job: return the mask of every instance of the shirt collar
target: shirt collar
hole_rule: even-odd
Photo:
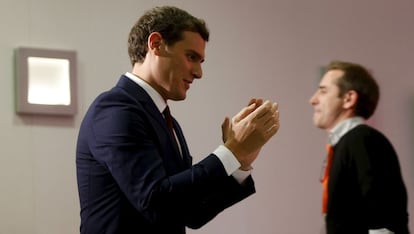
[[[167,104],[162,97],[156,90],[143,80],[139,77],[129,72],[126,72],[125,75],[127,77],[136,83],[144,89],[148,94],[159,110],[162,113],[165,108],[166,108]]]
[[[356,116],[358,117],[354,117],[348,118],[344,120],[339,123],[329,132],[328,139],[328,143],[332,145],[333,146],[338,143],[338,142],[342,136],[343,136],[352,129],[359,125],[364,123],[364,119],[362,117]]]

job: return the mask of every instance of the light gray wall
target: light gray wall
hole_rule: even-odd
[[[155,5],[177,5],[206,20],[211,31],[211,40],[208,44],[203,79],[193,83],[186,101],[172,104],[173,113],[182,125],[195,160],[200,160],[220,144],[221,134],[220,127],[225,115],[232,116],[254,96],[275,100],[280,104],[281,126],[278,134],[266,145],[254,166],[253,172],[257,186],[257,193],[243,202],[225,211],[200,230],[188,233],[243,234],[298,234],[319,233],[322,226],[320,211],[321,186],[318,179],[324,154],[325,133],[313,127],[311,119],[312,109],[307,101],[318,85],[320,67],[333,59],[342,59],[362,63],[373,71],[382,89],[381,103],[371,123],[388,136],[399,154],[403,173],[409,194],[409,212],[414,216],[414,143],[414,83],[413,78],[414,30],[414,2],[407,0],[330,1],[326,0],[307,1],[275,0],[146,1],[132,0],[113,1],[47,0],[30,1],[0,0],[0,210],[0,234],[76,234],[79,228],[79,208],[76,183],[75,162],[75,148],[77,133],[83,115],[95,96],[114,85],[120,74],[130,70],[126,49],[126,39],[130,28],[143,11]],[[28,117],[17,116],[14,111],[14,94],[13,49],[19,46],[76,50],[78,54],[79,113],[74,118]],[[414,219],[410,217],[411,230],[414,230]]]

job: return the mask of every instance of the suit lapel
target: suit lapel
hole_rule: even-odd
[[[190,167],[192,164],[192,158],[189,152],[189,150],[183,133],[181,128],[175,118],[173,118],[174,128],[175,131],[181,148],[181,152],[182,160],[184,164],[185,167]]]
[[[177,121],[173,117],[174,129],[176,132],[177,136],[182,152],[182,157],[180,151],[174,140],[169,132],[169,130],[164,118],[151,98],[144,89],[134,82],[127,77],[123,75],[118,82],[117,86],[123,89],[136,100],[142,105],[146,112],[150,115],[157,121],[159,126],[163,129],[160,131],[156,130],[158,134],[164,134],[169,136],[170,145],[173,150],[175,156],[183,167],[187,167],[191,165],[191,159],[185,139],[181,129]],[[159,129],[155,125],[154,128]]]

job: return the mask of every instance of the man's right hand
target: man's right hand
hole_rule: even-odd
[[[226,117],[222,125],[222,131],[224,144],[235,156],[241,164],[241,169],[249,169],[252,163],[257,157],[262,147],[271,137],[275,135],[279,128],[279,116],[277,103],[272,103],[268,100],[263,102],[263,99],[252,99],[247,107],[243,108],[238,114],[233,117],[231,121]]]

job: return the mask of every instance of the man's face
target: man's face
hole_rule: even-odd
[[[310,99],[310,104],[314,106],[314,110],[313,121],[314,125],[321,129],[328,130],[332,129],[335,125],[347,117],[348,111],[344,107],[344,99],[339,96],[340,91],[337,85],[337,81],[345,73],[340,70],[329,70],[322,78],[318,89],[315,93]]]
[[[205,47],[206,43],[199,33],[185,31],[183,34],[183,39],[170,46],[164,45],[164,50],[158,58],[158,63],[156,67],[157,81],[160,90],[159,90],[164,99],[177,100],[184,100],[186,97],[186,93],[194,79],[198,79],[202,77],[202,69],[201,65],[204,60],[205,54]]]

